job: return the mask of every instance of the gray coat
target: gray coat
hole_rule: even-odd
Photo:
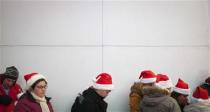
[[[147,90],[147,94],[145,94],[140,106],[141,108],[141,112],[181,112],[180,108],[178,104],[175,99],[174,99],[168,95],[167,95],[162,92],[157,91],[153,90]]]
[[[204,103],[206,102],[201,103],[203,102],[197,102],[199,103],[195,103],[185,106],[184,111],[185,112],[210,112],[210,103]]]

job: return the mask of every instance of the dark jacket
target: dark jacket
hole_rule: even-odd
[[[108,104],[103,100],[104,98],[98,95],[94,89],[93,88],[89,88],[83,92],[83,94],[78,96],[75,101],[73,105],[72,104],[71,112],[106,112]]]
[[[210,98],[210,84],[206,83],[202,84],[201,87],[202,87],[208,91],[208,95]]]
[[[148,88],[148,90],[143,90],[143,93],[147,94],[143,97],[143,99],[141,103],[141,112],[181,112],[181,111],[178,104],[177,104],[176,100],[169,96],[170,95],[164,94],[164,89],[162,92],[161,89],[153,87],[154,88]]]
[[[14,111],[15,112],[42,112],[40,104],[37,102],[36,101],[33,97],[30,92],[27,91],[24,95],[22,95],[20,99],[19,99]],[[46,97],[47,102],[50,112],[53,112],[53,110],[52,106],[50,102],[50,98],[48,97]]]

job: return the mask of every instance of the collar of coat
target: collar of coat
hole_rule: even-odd
[[[167,90],[163,89],[153,86],[146,86],[142,88],[142,91],[143,95],[152,95],[156,94],[169,95],[170,94]]]
[[[26,97],[28,97],[30,101],[35,102],[36,102],[35,98],[33,97],[29,91],[25,91],[27,92],[25,94],[21,96],[21,98],[25,96]],[[45,96],[47,103],[49,102],[51,98],[49,97],[47,97]]]

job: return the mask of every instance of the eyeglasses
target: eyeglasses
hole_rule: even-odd
[[[36,86],[36,88],[41,89],[47,89],[48,86],[46,84],[45,86],[39,85],[41,86]]]

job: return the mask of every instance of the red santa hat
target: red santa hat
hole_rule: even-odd
[[[42,75],[37,73],[32,73],[24,75],[24,79],[26,80],[26,89],[29,89],[34,83],[40,79],[44,79],[46,82],[46,78]]]
[[[143,83],[155,83],[156,81],[156,77],[155,73],[150,70],[146,70],[142,71],[139,77],[140,82]]]
[[[93,79],[93,86],[95,89],[108,90],[113,90],[114,88],[114,86],[112,82],[112,78],[111,75],[110,75],[107,73],[103,73],[99,74],[96,78]]]
[[[188,95],[190,94],[190,90],[189,85],[185,82],[183,80],[179,79],[176,85],[177,86],[175,86],[173,91],[174,91],[181,94]]]
[[[201,102],[206,102],[210,103],[210,100],[208,95],[208,91],[205,89],[201,87],[197,87],[192,96],[192,98],[194,101]]]
[[[157,79],[155,84],[158,88],[159,87],[163,89],[172,88],[173,86],[172,82],[167,75],[161,74],[157,74]]]

